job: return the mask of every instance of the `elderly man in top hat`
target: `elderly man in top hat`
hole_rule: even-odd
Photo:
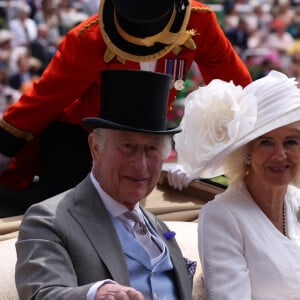
[[[177,243],[165,224],[141,207],[138,203],[152,191],[160,176],[161,167],[171,148],[172,135],[179,132],[179,128],[167,129],[165,114],[171,79],[168,75],[146,71],[126,70],[107,70],[102,72],[102,80],[103,84],[100,117],[88,117],[83,120],[84,124],[92,130],[88,138],[93,161],[92,171],[85,179],[72,189],[34,205],[24,215],[17,243],[16,283],[20,299],[131,299],[182,299],[187,300],[191,299],[191,283],[193,275],[192,261],[183,258]],[[146,233],[150,236],[146,244],[138,240],[141,233],[144,240]],[[139,220],[130,217],[134,212]],[[119,89],[115,88],[115,82],[118,82]]]
[[[247,69],[233,49],[219,25],[212,9],[195,0],[101,0],[99,13],[91,17],[72,30],[66,35],[48,67],[33,88],[25,93],[16,104],[11,107],[0,121],[0,163],[4,171],[0,177],[0,212],[2,216],[22,213],[31,204],[75,185],[86,175],[90,167],[91,159],[86,141],[87,131],[80,125],[82,117],[97,116],[99,112],[99,93],[102,83],[98,73],[104,69],[139,69],[169,74],[173,78],[166,113],[171,109],[173,101],[178,91],[184,88],[185,79],[193,61],[196,62],[206,84],[215,78],[231,81],[244,86],[250,82],[251,78]],[[38,173],[40,182],[34,184],[32,180]],[[120,89],[117,81],[115,88]]]

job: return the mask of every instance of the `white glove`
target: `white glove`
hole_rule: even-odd
[[[169,185],[173,187],[175,189],[182,190],[184,186],[186,188],[193,179],[193,177],[188,175],[182,165],[177,164],[169,169],[167,174],[168,180]]]
[[[12,158],[10,157],[8,157],[4,155],[1,152],[0,155],[0,170],[1,172],[7,169],[7,168],[10,163]]]

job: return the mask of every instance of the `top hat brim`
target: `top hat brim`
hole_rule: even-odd
[[[177,45],[176,43],[170,44],[156,43],[152,46],[143,46],[131,43],[123,38],[118,32],[115,27],[114,22],[114,6],[111,0],[101,0],[99,8],[99,17],[100,29],[104,40],[107,46],[112,52],[121,57],[129,60],[138,62],[154,60],[158,59],[162,57],[173,49]],[[190,12],[190,3],[185,9],[184,13],[176,13],[175,19],[170,31],[170,32],[179,34],[183,31],[185,31],[189,20]]]
[[[182,130],[178,127],[164,130],[150,130],[131,127],[127,126],[114,122],[100,118],[90,117],[86,117],[88,118],[83,119],[83,123],[86,127],[90,129],[101,128],[111,129],[118,130],[129,131],[136,132],[153,134],[164,135],[172,135],[180,132]]]

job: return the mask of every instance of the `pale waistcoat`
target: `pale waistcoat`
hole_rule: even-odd
[[[159,260],[152,267],[150,258],[147,252],[140,244],[125,228],[121,221],[112,216],[112,220],[122,245],[130,276],[130,286],[142,292],[146,300],[156,300],[154,299],[167,300],[178,299],[177,290],[174,283],[176,282],[172,264],[167,247],[165,247],[165,251]],[[157,236],[157,234],[152,230],[151,232]]]

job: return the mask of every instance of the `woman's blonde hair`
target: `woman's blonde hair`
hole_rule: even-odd
[[[248,170],[248,165],[245,164],[245,160],[249,152],[248,148],[249,150],[248,144],[247,144],[243,146],[234,151],[227,155],[227,156],[224,161],[224,175],[227,177],[230,184],[242,182],[245,178],[247,174]]]

